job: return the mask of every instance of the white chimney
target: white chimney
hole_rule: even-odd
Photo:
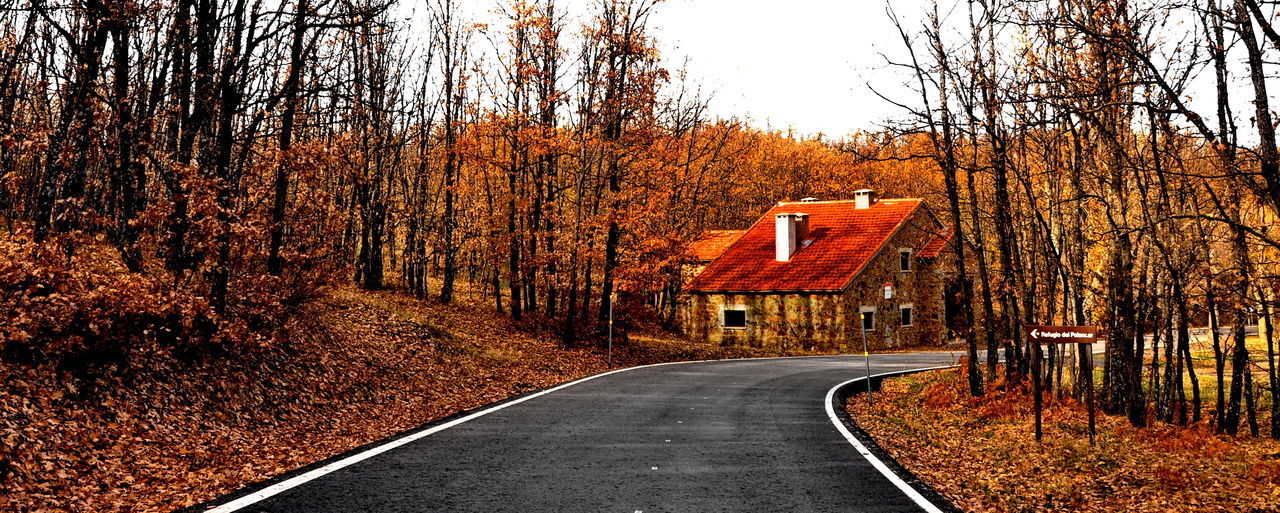
[[[808,235],[808,214],[800,213],[781,213],[775,215],[775,228],[776,232],[775,241],[776,252],[775,257],[777,261],[786,262],[802,247],[802,243]]]
[[[808,238],[809,234],[809,215],[805,213],[794,213],[793,217],[796,228],[797,251],[805,246],[805,242]]]
[[[869,209],[877,200],[875,191],[871,189],[861,189],[854,192],[855,200],[855,209]]]
[[[783,262],[789,261],[791,256],[795,253],[798,243],[796,226],[791,213],[780,213],[775,215],[776,238],[775,236],[776,260]]]

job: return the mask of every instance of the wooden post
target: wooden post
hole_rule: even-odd
[[[866,392],[869,408],[873,408],[872,388],[871,381],[869,359],[869,354],[867,340],[865,334],[865,312],[860,312],[859,327],[862,334],[862,340],[864,348],[864,358],[866,374],[865,376],[866,386]]]
[[[1086,368],[1083,370],[1082,375],[1086,381],[1086,400],[1088,416],[1088,424],[1090,440],[1090,444],[1094,446],[1096,433],[1095,420],[1095,406],[1094,391],[1093,362],[1092,343],[1082,343],[1078,345],[1079,349],[1085,351]]]
[[[1041,361],[1041,342],[1032,340],[1033,350],[1032,366],[1035,422],[1035,438],[1038,443],[1042,440],[1042,411],[1043,407]]]
[[[1043,393],[1042,350],[1041,344],[1076,343],[1079,350],[1085,350],[1087,363],[1082,364],[1082,375],[1086,375],[1086,386],[1089,417],[1091,445],[1093,443],[1095,428],[1095,421],[1093,389],[1091,344],[1097,337],[1097,328],[1092,326],[1030,326],[1024,326],[1026,339],[1032,347],[1032,364],[1035,422],[1035,433],[1037,442],[1042,440]]]
[[[608,345],[607,368],[612,368],[613,358],[612,360],[613,348],[613,317],[614,311],[613,307],[616,300],[616,292],[610,294],[608,309]]]

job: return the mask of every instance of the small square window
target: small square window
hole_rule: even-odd
[[[861,311],[861,323],[863,332],[873,332],[875,329],[875,312],[874,307],[863,307]]]
[[[909,304],[900,306],[900,318],[902,327],[909,327],[913,326],[914,318],[914,312],[913,305]]]
[[[900,271],[912,271],[912,249],[899,249],[899,265]]]
[[[746,309],[725,309],[723,312],[723,327],[727,328],[742,329],[746,328]]]

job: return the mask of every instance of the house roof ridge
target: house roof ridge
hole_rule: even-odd
[[[836,199],[834,200],[791,201],[779,201],[775,206],[800,204],[805,205],[822,204],[855,203],[857,199]],[[925,199],[920,197],[905,197],[901,198],[878,198],[875,203],[888,202],[913,201],[925,201]]]
[[[727,247],[722,255],[711,263],[688,284],[686,290],[697,292],[729,291],[758,292],[796,290],[819,291],[842,291],[884,247],[887,242],[918,212],[928,208],[923,198],[883,199],[871,208],[856,209],[856,200],[841,200],[798,202],[780,202],[763,213],[742,236]],[[784,263],[775,260],[775,235],[773,215],[801,209],[810,215],[810,233],[816,236],[811,244]]]

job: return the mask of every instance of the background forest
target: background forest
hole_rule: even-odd
[[[707,117],[705,98],[661,68],[647,26],[653,1],[601,2],[572,25],[552,1],[496,3],[504,25],[485,27],[460,18],[455,2],[431,2],[409,19],[392,3],[304,0],[295,3],[184,1],[172,2],[6,2],[0,31],[3,153],[6,289],[6,350],[53,353],[111,350],[142,332],[174,344],[256,345],[277,342],[290,311],[332,280],[353,280],[368,289],[392,287],[449,303],[463,279],[516,319],[532,314],[561,325],[566,343],[595,336],[617,288],[662,293],[657,310],[669,319],[685,244],[706,228],[743,227],[779,199],[814,194],[835,198],[872,181],[891,194],[926,195],[932,180],[854,157],[833,144]],[[845,142],[892,152],[877,145],[883,137],[867,135]]]
[[[901,71],[903,88],[883,94],[905,114],[887,127],[834,139],[764,129],[709,114],[709,96],[661,61],[648,21],[659,0],[599,0],[582,12],[567,12],[553,0],[501,0],[492,6],[502,23],[480,25],[462,15],[457,0],[435,0],[413,8],[373,0],[0,0],[0,301],[0,355],[17,364],[57,362],[78,372],[102,372],[140,352],[167,351],[191,361],[288,347],[303,306],[342,281],[449,303],[468,293],[524,324],[553,328],[566,347],[598,342],[616,296],[621,328],[640,318],[671,322],[687,245],[706,229],[744,228],[776,201],[812,196],[837,200],[867,186],[887,197],[926,197],[953,227],[960,333],[976,348],[1004,349],[1011,358],[1005,379],[1035,378],[1061,390],[1064,355],[1050,348],[1047,371],[1030,375],[1033,347],[1020,342],[1024,324],[1102,325],[1108,338],[1102,404],[1135,423],[1212,421],[1220,430],[1280,436],[1273,327],[1263,322],[1264,347],[1250,351],[1243,329],[1276,309],[1280,161],[1270,101],[1280,35],[1274,27],[1275,4],[1256,0],[1210,0],[1186,2],[1075,0],[949,2],[925,11],[923,24],[899,20],[904,53],[886,64]],[[1195,374],[1192,328],[1210,326],[1214,375]],[[971,355],[971,388],[975,395],[998,368]]]
[[[928,163],[874,163],[842,148],[892,153],[911,145],[883,134],[861,135],[839,143],[758,128],[708,115],[707,97],[661,63],[648,26],[656,1],[596,1],[573,13],[549,0],[486,3],[500,23],[484,25],[467,18],[460,1],[240,0],[70,1],[0,0],[0,377],[0,484],[0,509],[168,511],[465,409],[604,369],[604,357],[593,354],[616,296],[619,334],[635,322],[657,327],[672,317],[685,245],[706,228],[743,228],[777,200],[803,196],[844,197],[870,182],[892,195],[925,195],[934,189]],[[623,348],[619,364],[751,353],[680,347],[657,356]]]

